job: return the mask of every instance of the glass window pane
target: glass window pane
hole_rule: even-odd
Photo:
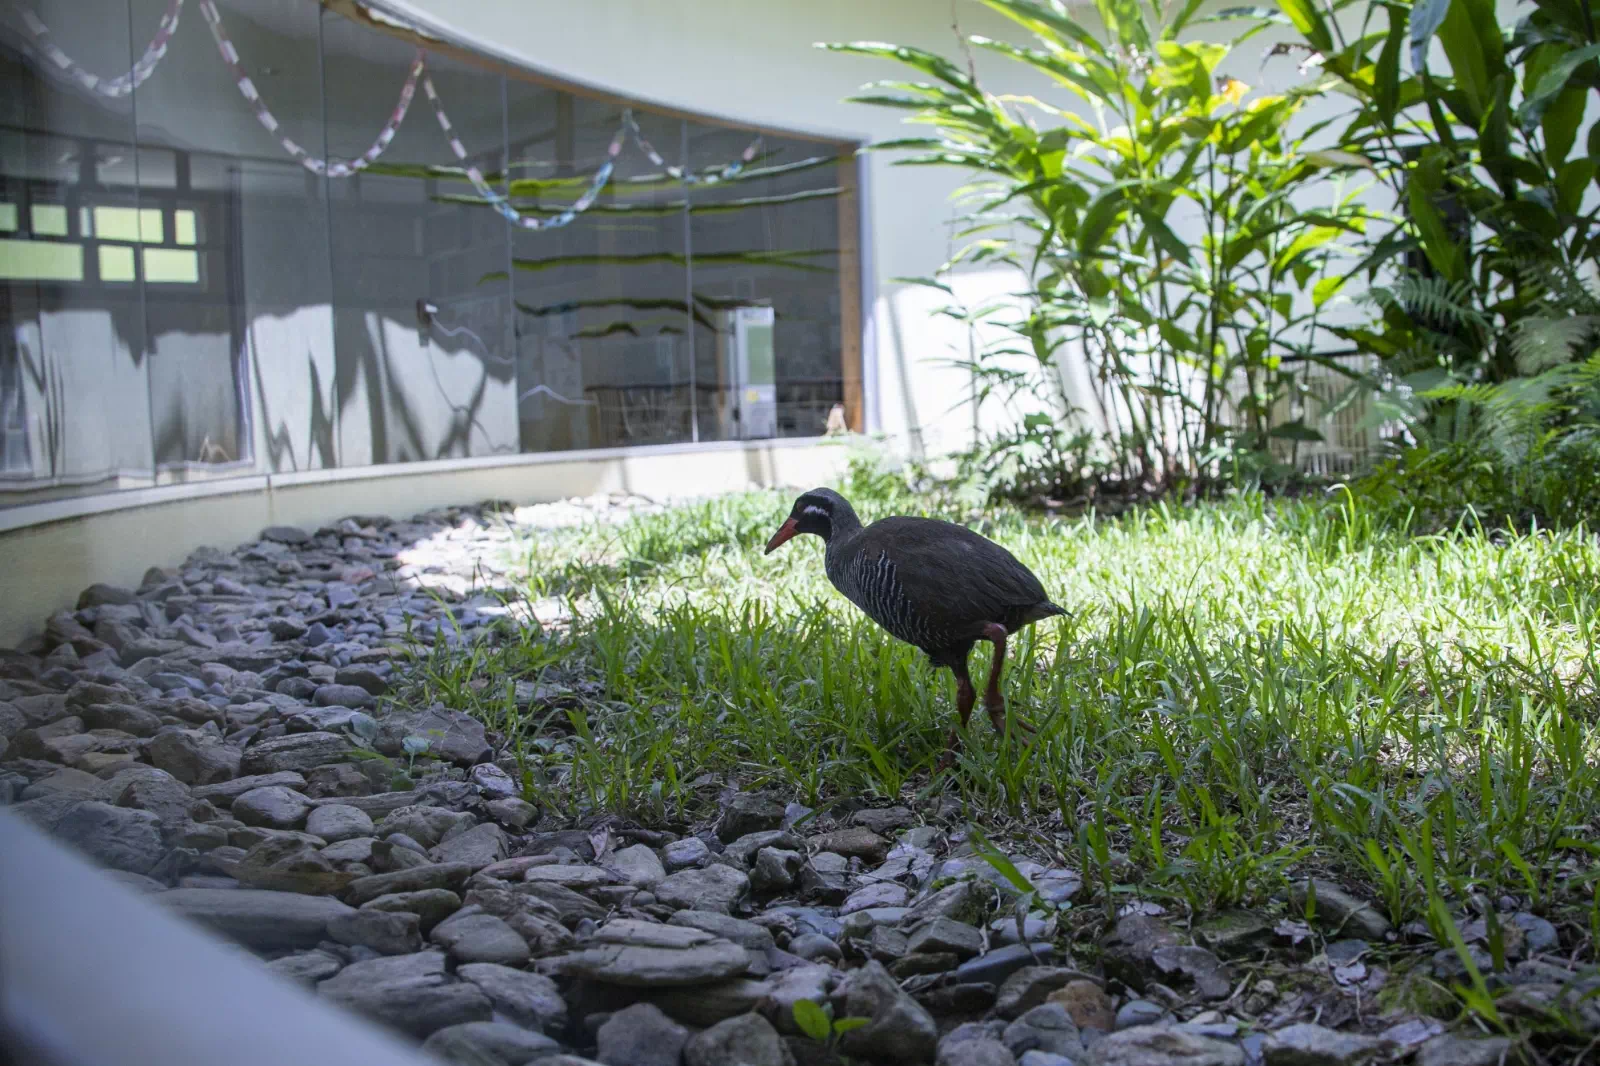
[[[163,62],[138,92],[139,145],[137,165],[146,319],[151,341],[151,404],[157,461],[170,478],[253,459],[258,469],[281,471],[332,465],[332,434],[326,418],[334,390],[324,182],[284,151],[279,138],[288,138],[318,156],[323,154],[319,5],[300,0],[229,0],[217,8],[241,64],[279,125],[276,135],[265,130],[220,57],[204,18],[186,8]],[[131,19],[135,27],[155,27],[169,0],[131,0]]]
[[[701,438],[755,439],[777,436],[822,435],[831,409],[845,399],[846,364],[842,313],[848,294],[859,291],[854,265],[854,226],[839,223],[853,168],[853,146],[689,122],[691,171],[701,180],[691,190],[691,253],[697,306],[704,310],[696,325],[697,376],[715,383],[714,402],[701,416]]]
[[[497,69],[434,52],[428,68],[468,159],[494,190],[471,180],[420,90],[397,130],[389,124],[415,55],[410,42],[307,0],[228,0],[220,16],[258,96],[245,102],[202,17],[185,17],[135,93],[112,91],[147,51],[171,0],[38,0],[31,5],[75,66],[38,61],[28,48],[0,49],[0,283],[0,505],[63,493],[96,492],[254,468],[275,471],[491,454],[819,433],[833,404],[860,397],[852,146],[683,120],[636,105],[637,136],[617,100],[504,76]],[[539,227],[508,221],[493,201],[504,197]],[[353,172],[324,159],[362,161]]]
[[[68,232],[68,215],[66,207],[56,204],[34,204],[31,209],[31,230],[37,236],[66,236]]]
[[[496,211],[471,202],[477,198],[420,90],[409,117],[378,161],[355,178],[330,182],[331,234],[335,303],[338,455],[341,466],[508,453],[517,451],[516,382],[508,259],[508,225]],[[324,22],[329,152],[342,160],[358,157],[374,144],[406,80],[415,51],[401,42],[329,13]],[[428,60],[430,76],[471,162],[499,182],[506,147],[501,75],[434,53]]]
[[[10,239],[0,239],[0,278],[11,280],[34,280],[79,281],[83,276],[82,248],[78,244]]]
[[[141,252],[146,282],[158,284],[195,283],[200,281],[200,257],[195,251],[178,249],[144,248]]]
[[[659,444],[694,440],[694,411],[702,401],[690,354],[684,200],[681,186],[639,150],[628,147],[617,158],[615,172],[591,207],[565,226],[513,234],[513,273],[520,337],[519,393],[522,447],[529,451]],[[511,114],[514,203],[541,218],[558,217],[586,193],[623,124],[622,107],[515,82]],[[683,129],[680,119],[635,110],[642,132],[670,167],[681,161]]]
[[[58,239],[24,242],[0,251],[0,406],[7,423],[0,440],[0,506],[46,498],[150,485],[154,476],[148,391],[151,361],[144,326],[142,287],[136,282],[100,282],[100,254]],[[107,95],[85,86],[76,76],[38,58],[39,52],[0,48],[0,183],[7,191],[6,200],[42,208],[27,213],[26,231],[62,239],[78,229],[82,214],[70,206],[137,206],[133,95]],[[113,79],[134,66],[128,0],[31,0],[29,5],[49,31],[51,43],[99,79]],[[140,32],[154,32],[157,18],[138,22]]]
[[[94,234],[101,240],[136,242],[141,239],[141,213],[138,209],[130,207],[110,207],[100,206],[93,208]]]
[[[125,246],[103,245],[98,248],[98,266],[100,280],[108,282],[131,282],[136,280],[133,249]]]

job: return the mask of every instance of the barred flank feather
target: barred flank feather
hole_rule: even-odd
[[[890,634],[929,653],[938,662],[982,639],[985,627],[1000,623],[1009,633],[1042,619],[1066,613],[1049,599],[1037,578],[1005,548],[960,525],[927,518],[889,517],[864,528],[846,500],[828,490],[817,490],[800,497],[794,513],[809,518],[809,531],[817,532],[827,539],[826,566],[829,579],[836,588]]]

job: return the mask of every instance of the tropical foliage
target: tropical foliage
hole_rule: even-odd
[[[1321,440],[1326,416],[1357,392],[1377,396],[1372,417],[1402,427],[1401,442],[1435,451],[1485,445],[1491,464],[1523,464],[1590,439],[1600,304],[1593,287],[1600,124],[1582,130],[1587,103],[1600,88],[1600,47],[1591,10],[1580,0],[1540,0],[1513,30],[1499,27],[1492,0],[1279,0],[1278,9],[1241,8],[1197,20],[1198,0],[1155,12],[1135,0],[1097,0],[1098,26],[1077,22],[1060,2],[981,0],[1029,32],[1027,47],[968,34],[965,65],[920,49],[861,43],[829,47],[899,61],[914,79],[873,83],[857,100],[900,109],[930,133],[878,146],[912,152],[902,163],[964,166],[975,178],[962,192],[967,242],[946,269],[1003,261],[1029,278],[1027,313],[1010,323],[1020,343],[986,347],[970,360],[980,396],[1048,396],[1052,415],[990,440],[983,465],[1032,488],[1041,476],[1066,490],[1085,477],[1156,489],[1282,477],[1291,470],[1298,442]],[[1226,58],[1254,40],[1250,53],[1299,55],[1307,78],[1290,92],[1263,94],[1220,72]],[[978,83],[971,50],[994,52],[1043,74],[1062,91],[1059,99],[994,95]],[[1097,410],[1071,412],[1059,382],[1066,352],[1089,367]],[[1335,404],[1308,394],[1306,369],[1346,375],[1351,386]],[[1070,471],[1060,459],[1086,426],[1100,448]],[[1355,301],[1358,318],[1327,319],[1332,300]],[[1285,23],[1299,36],[1267,47],[1260,35]],[[954,310],[973,321],[1007,314],[999,305]],[[1233,28],[1230,40],[1213,43],[1218,25]]]

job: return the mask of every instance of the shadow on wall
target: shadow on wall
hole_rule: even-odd
[[[249,326],[249,351],[257,401],[258,447],[264,469],[276,472],[514,453],[518,451],[514,365],[475,345],[473,336],[447,340],[421,333],[415,323],[402,321],[399,315],[322,306],[297,308],[284,315],[258,315]]]

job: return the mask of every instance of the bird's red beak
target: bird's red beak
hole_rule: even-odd
[[[792,517],[787,519],[766,545],[765,554],[769,554],[798,534],[797,520]]]

